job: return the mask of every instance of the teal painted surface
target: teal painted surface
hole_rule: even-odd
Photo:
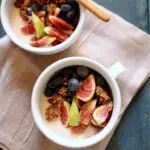
[[[150,80],[148,80],[148,81],[139,92],[133,100],[131,104],[127,110],[122,120],[107,148],[107,150],[150,150]],[[134,24],[138,27],[147,32],[149,31],[149,17],[150,19],[149,12],[149,1],[147,0],[95,0],[107,8],[115,12],[124,18],[128,21]],[[1,37],[5,34],[2,27],[0,22],[0,37]]]
[[[126,111],[123,118],[112,139],[107,148],[107,150],[150,150],[150,78],[148,81],[139,92],[135,97],[130,105]]]
[[[124,18],[128,21],[132,23],[143,30],[147,32],[148,32],[149,28],[149,20],[148,22],[149,14],[148,16],[149,9],[148,4],[148,0],[94,0],[106,7],[115,12]]]

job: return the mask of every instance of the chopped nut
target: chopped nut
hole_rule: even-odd
[[[30,7],[32,4],[32,0],[24,0],[24,7]]]
[[[46,118],[47,121],[51,121],[52,119],[57,118],[60,114],[60,112],[57,107],[55,107],[51,105],[46,109],[46,110],[45,114]]]
[[[17,8],[22,8],[20,7],[24,4],[24,0],[16,0],[14,4]]]
[[[50,121],[55,118],[57,118],[60,114],[60,109],[62,101],[64,101],[64,99],[61,95],[54,93],[56,94],[53,94],[50,98],[49,96],[48,103],[49,101],[49,106],[46,110],[45,115],[47,120]]]
[[[68,88],[64,87],[60,88],[58,92],[61,96],[66,97],[68,96]]]
[[[48,8],[49,15],[53,15],[55,12],[56,7],[57,9],[57,5],[53,3],[51,3],[47,6]]]
[[[99,86],[97,86],[96,89],[96,95],[98,98],[99,104],[104,104],[110,101],[111,99],[107,92],[102,88]]]
[[[58,4],[65,3],[68,1],[66,0],[53,0],[54,2]]]
[[[26,13],[26,8],[22,7],[20,10],[20,15],[24,21],[29,21],[30,18],[29,17]]]

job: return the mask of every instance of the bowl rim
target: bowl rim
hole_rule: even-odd
[[[18,35],[16,34],[11,25],[10,20],[9,14],[7,12],[7,0],[3,0],[1,6],[1,21],[4,29],[6,33],[14,43],[25,50],[29,52],[38,54],[43,55],[54,54],[62,51],[66,49],[72,45],[77,39],[81,32],[84,24],[85,16],[85,9],[79,3],[80,12],[80,16],[78,24],[75,30],[72,34],[67,40],[62,43],[58,45],[53,47],[49,47],[43,48],[44,47],[39,48],[30,46],[30,44],[26,44],[26,43],[22,41],[24,40],[20,40]]]
[[[68,57],[70,58],[65,58],[54,63],[46,68],[41,74],[37,80],[33,89],[31,101],[32,111],[33,117],[36,123],[36,124],[41,131],[47,138],[60,145],[71,148],[81,148],[88,147],[92,145],[97,143],[97,142],[101,141],[109,135],[115,127],[119,118],[121,107],[121,97],[119,88],[116,81],[110,76],[105,67],[100,64],[97,62],[87,58],[81,57]],[[74,65],[70,62],[77,62],[77,66],[81,61],[83,61],[85,64],[88,63],[92,65],[95,65],[98,69],[99,67],[99,74],[101,70],[102,71],[101,74],[107,81],[107,83],[109,79],[109,84],[111,88],[113,95],[114,103],[113,112],[110,120],[106,127],[98,133],[92,136],[82,140],[78,141],[70,141],[70,140],[59,135],[51,131],[46,124],[43,119],[41,115],[40,110],[37,103],[37,99],[41,99],[37,97],[37,93],[42,84],[43,81],[48,74],[55,68],[55,69],[59,66],[66,66],[65,64],[69,64],[67,66]],[[113,90],[112,88],[113,86]]]

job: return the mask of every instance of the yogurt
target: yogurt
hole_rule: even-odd
[[[79,140],[87,138],[96,134],[97,132],[98,131],[91,126],[88,126],[84,132],[80,134],[72,134],[70,128],[65,128],[62,124],[60,118],[55,119],[51,121],[47,121],[45,118],[45,112],[47,107],[48,109],[49,104],[46,97],[44,96],[42,96],[40,102],[40,109],[42,117],[44,121],[51,131],[52,131],[58,134],[63,137],[74,140]]]
[[[21,30],[21,28],[25,26],[26,22],[21,18],[19,11],[19,9],[14,6],[13,5],[10,18],[11,24],[12,27],[16,34],[16,36],[17,36],[22,40],[20,41],[24,41],[24,43],[29,44],[31,39],[34,35],[35,34],[31,35],[25,35]]]

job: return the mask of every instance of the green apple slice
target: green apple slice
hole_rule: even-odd
[[[80,121],[79,116],[79,111],[76,103],[76,99],[74,96],[72,103],[69,113],[69,125],[72,126],[78,126],[79,124],[79,119]]]
[[[45,27],[43,22],[41,21],[39,17],[34,14],[36,13],[32,13],[32,19],[36,32],[36,37],[38,38],[42,38],[40,37],[44,36],[44,27]]]

